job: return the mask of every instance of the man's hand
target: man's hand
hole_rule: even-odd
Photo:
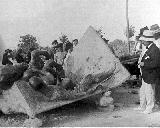
[[[140,62],[139,64],[140,66],[144,66],[144,62]]]

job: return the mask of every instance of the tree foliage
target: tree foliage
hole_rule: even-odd
[[[136,31],[135,32],[135,28],[132,24],[129,28],[129,38],[133,37]],[[126,28],[125,35],[127,38],[127,30]]]
[[[62,34],[59,38],[62,43],[65,43],[69,41],[68,37],[66,36],[68,35]]]
[[[39,48],[39,44],[37,42],[36,36],[35,38],[33,35],[27,34],[28,35],[20,36],[20,41],[19,42],[21,43],[18,44],[18,48],[21,48],[24,53],[26,53],[30,50],[38,49]]]
[[[129,54],[128,48],[128,44],[121,40],[117,39],[109,43],[109,47],[112,48],[113,52],[115,55],[115,56],[119,57]]]

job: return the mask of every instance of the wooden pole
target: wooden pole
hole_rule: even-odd
[[[130,48],[129,35],[129,24],[128,11],[128,0],[126,0],[126,15],[127,27],[127,32],[126,30],[127,37],[127,41],[129,49],[129,55],[130,53]]]

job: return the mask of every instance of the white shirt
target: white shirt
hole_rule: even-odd
[[[66,63],[68,59],[71,55],[71,54],[72,53],[68,52],[64,60],[64,65]]]
[[[142,58],[148,49],[146,49],[146,46],[142,45],[142,52],[140,56],[141,58],[142,60]],[[153,43],[152,43],[147,47],[150,48]],[[141,60],[140,59],[140,61],[141,61]]]
[[[142,58],[147,50],[145,46],[142,44],[142,51],[139,58],[138,63],[139,64],[141,62]],[[140,68],[140,65],[137,66]]]
[[[152,43],[147,47],[150,48],[153,43]],[[148,50],[148,49],[147,48],[147,50]]]
[[[140,63],[144,55],[148,49],[146,49],[146,46],[142,45],[142,51],[138,61],[138,65]],[[152,46],[151,45],[154,43],[151,43],[148,47],[148,48]],[[140,65],[137,66],[140,68]]]
[[[55,62],[56,62],[61,65],[63,65],[64,56],[65,56],[64,52],[56,52],[56,55],[55,53],[54,58]]]
[[[141,49],[140,50],[141,42],[137,42],[135,48],[136,51],[140,51]]]

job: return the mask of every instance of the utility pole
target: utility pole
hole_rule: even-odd
[[[126,16],[127,28],[126,35],[127,33],[127,39],[129,50],[129,54],[130,52],[130,48],[129,35],[129,23],[128,10],[128,0],[126,0]]]

